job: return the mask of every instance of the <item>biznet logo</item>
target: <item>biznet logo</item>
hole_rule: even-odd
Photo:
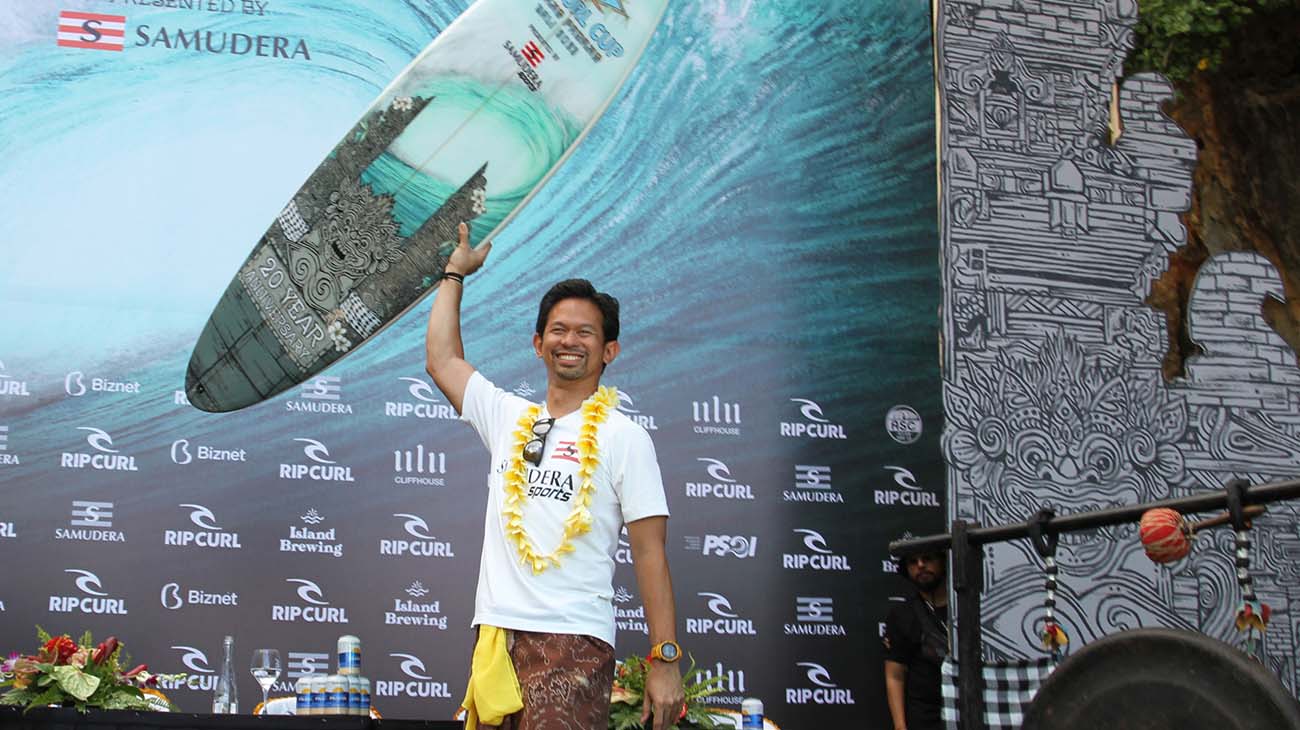
[[[635,398],[629,393],[620,389],[618,392],[619,401],[617,409],[625,415],[631,420],[639,425],[647,431],[651,431],[658,430],[654,417],[643,413],[635,408]]]
[[[698,457],[697,461],[704,463],[709,477],[709,481],[689,482],[685,483],[685,492],[687,497],[745,500],[753,500],[754,496],[751,485],[738,483],[731,476],[730,470],[725,463],[717,459],[702,457]]]
[[[800,404],[800,411],[805,421],[799,422],[780,422],[780,435],[795,438],[830,439],[847,439],[843,425],[832,423],[824,415],[820,406],[812,400],[801,398],[789,398],[790,402]]]
[[[391,653],[388,657],[395,659],[401,675],[391,671],[392,663],[386,668],[391,669],[380,676],[397,677],[396,679],[375,679],[372,694],[377,697],[438,698],[451,699],[449,683],[436,681],[429,675],[424,663],[414,655],[402,653]]]
[[[344,608],[332,606],[324,597],[321,588],[314,581],[298,578],[288,578],[285,582],[298,585],[296,592],[303,605],[285,604],[272,606],[271,617],[272,621],[345,624],[349,622]]]
[[[782,556],[782,568],[796,570],[843,571],[852,571],[846,556],[833,553],[826,545],[824,538],[817,532],[811,529],[795,528],[792,532],[802,535],[804,545],[810,553],[787,553]]]
[[[65,569],[64,572],[75,575],[75,584],[81,595],[53,595],[49,597],[48,611],[52,613],[76,613],[112,615],[127,615],[128,612],[123,599],[110,597],[103,589],[100,579],[92,572],[79,569]]]
[[[806,680],[812,687],[786,688],[786,704],[855,705],[850,688],[840,688],[832,681],[828,671],[822,665],[812,662],[799,662],[795,664],[805,674]]]
[[[77,370],[68,373],[65,377],[65,392],[71,397],[81,397],[89,392],[98,393],[118,393],[139,394],[141,390],[140,383],[132,381],[120,382],[98,377],[92,377],[88,379],[82,371]]]
[[[402,401],[389,401],[384,403],[384,415],[388,417],[405,418],[410,417],[441,420],[458,420],[459,417],[452,406],[442,401],[432,386],[425,380],[413,377],[400,377],[399,380],[406,383],[410,398]]]
[[[289,464],[283,463],[279,465],[279,475],[280,479],[300,480],[307,479],[320,482],[355,482],[349,466],[340,465],[330,457],[329,449],[322,442],[308,438],[295,438],[294,441],[303,444],[303,451],[309,463]]]
[[[113,471],[138,471],[134,457],[120,453],[114,446],[112,437],[100,428],[81,426],[76,429],[87,432],[86,441],[93,451],[85,452],[62,452],[60,460],[60,468],[86,469]]]
[[[708,617],[687,617],[686,622],[686,630],[687,634],[706,635],[744,635],[753,636],[757,633],[751,620],[742,618],[735,612],[727,598],[721,594],[701,592],[696,595],[705,599],[707,607],[712,615]]]
[[[170,458],[176,465],[188,465],[195,461],[236,462],[247,462],[247,452],[243,449],[219,449],[204,445],[193,446],[188,439],[178,439],[172,443],[170,450]]]
[[[449,558],[455,557],[451,541],[440,541],[431,533],[425,520],[417,515],[405,513],[394,513],[393,517],[402,520],[404,533],[416,539],[381,539],[379,545],[379,555],[384,556],[403,556]]]
[[[796,596],[796,624],[784,623],[784,635],[809,636],[846,636],[847,632],[842,625],[835,623],[833,613],[833,600],[829,597],[816,597]]]
[[[326,519],[313,508],[299,518],[306,526],[289,525],[289,537],[280,539],[279,544],[279,552],[287,552],[327,554],[337,558],[343,555],[343,546],[337,539],[335,528],[315,529]]]
[[[160,602],[163,607],[169,610],[178,610],[188,605],[238,606],[238,596],[236,592],[214,593],[198,589],[185,589],[178,583],[172,582],[164,585],[160,592]]]
[[[212,692],[216,687],[217,676],[204,652],[198,648],[182,645],[169,647],[181,653],[181,662],[184,667],[183,671],[159,675],[159,684],[161,688],[168,691],[183,690],[203,692]]]
[[[394,450],[394,483],[398,485],[411,486],[432,486],[441,487],[446,485],[444,476],[447,472],[445,452],[426,451],[423,444],[418,444],[414,450]]]
[[[351,415],[353,410],[350,404],[340,402],[342,393],[341,376],[320,375],[302,383],[299,400],[285,400],[286,411],[321,414]]]
[[[125,542],[124,533],[112,529],[114,502],[73,500],[71,512],[70,528],[55,528],[55,539],[105,542]]]
[[[917,484],[914,474],[909,470],[901,466],[885,465],[885,469],[893,473],[893,480],[898,489],[875,490],[875,505],[899,505],[937,508],[941,507],[938,495],[932,492],[925,491]]]
[[[15,378],[5,373],[5,368],[4,363],[0,360],[0,396],[11,397],[29,397],[30,393],[26,382]]]
[[[697,552],[707,555],[724,557],[728,556],[743,559],[753,558],[756,554],[757,536],[736,536],[707,534],[702,537],[698,536],[685,536],[684,540],[687,552]]]
[[[831,478],[831,467],[827,465],[795,465],[795,471],[794,490],[783,490],[783,501],[794,502],[844,503],[843,495],[832,489]]]
[[[411,597],[406,599],[399,597],[393,600],[393,609],[385,612],[384,625],[430,627],[445,631],[447,627],[447,617],[442,614],[439,600],[428,601],[423,598],[430,592],[417,579],[404,592]]]
[[[741,412],[740,403],[723,402],[718,396],[714,395],[710,399],[692,402],[692,415],[694,423],[693,433],[707,435],[717,435],[740,436]]]
[[[192,546],[209,549],[240,549],[239,534],[228,531],[216,524],[216,518],[210,509],[200,504],[178,504],[181,509],[188,510],[190,522],[201,530],[164,530],[163,542],[167,546]]]

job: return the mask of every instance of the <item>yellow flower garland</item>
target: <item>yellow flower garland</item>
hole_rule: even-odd
[[[618,405],[618,393],[614,388],[602,386],[580,406],[583,419],[577,443],[580,485],[574,497],[575,505],[564,522],[564,534],[558,546],[548,554],[542,554],[536,549],[523,524],[523,507],[526,500],[526,469],[522,449],[532,437],[532,428],[541,411],[541,405],[533,405],[527,409],[517,422],[518,427],[514,433],[514,453],[504,477],[505,502],[502,512],[506,519],[506,536],[514,542],[522,563],[530,566],[535,574],[540,574],[550,567],[560,567],[560,556],[573,551],[573,539],[589,531],[594,520],[589,509],[595,488],[592,479],[598,464],[597,429],[607,418],[611,409]]]

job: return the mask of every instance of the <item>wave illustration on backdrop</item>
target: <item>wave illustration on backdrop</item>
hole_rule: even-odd
[[[482,0],[437,37],[385,91],[321,163],[276,218],[227,287],[194,348],[186,373],[186,392],[192,405],[210,412],[227,412],[258,403],[310,378],[360,346],[418,302],[438,284],[461,222],[472,223],[472,240],[480,241],[502,228],[564,160],[600,116],[638,60],[666,9],[666,0],[638,3],[630,9],[612,0],[534,4],[531,0]]]

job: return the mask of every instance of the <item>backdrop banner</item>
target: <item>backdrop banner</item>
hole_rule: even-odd
[[[186,673],[164,689],[183,710],[209,710],[224,634],[234,634],[243,709],[260,697],[247,668],[254,648],[279,648],[288,670],[272,691],[284,695],[303,672],[333,670],[336,637],[357,634],[377,706],[386,717],[448,718],[465,692],[489,455],[423,373],[426,301],[322,376],[265,403],[221,416],[196,411],[184,398],[185,366],[203,323],[244,258],[304,180],[380,92],[469,3],[459,0],[29,0],[0,8],[0,545],[0,651],[33,651],[36,623],[52,632],[117,634],[152,671]],[[888,540],[944,529],[934,97],[929,2],[889,0],[673,3],[633,75],[574,155],[495,241],[492,259],[466,284],[463,331],[468,359],[501,387],[540,400],[546,378],[529,345],[539,297],[558,279],[584,276],[622,300],[622,354],[604,378],[623,393],[620,408],[654,437],[671,509],[669,544],[682,644],[696,664],[723,680],[718,707],[758,696],[782,728],[871,727],[886,721],[878,636],[887,602],[906,588],[887,558]],[[644,611],[625,540],[616,554],[617,655],[647,651]]]

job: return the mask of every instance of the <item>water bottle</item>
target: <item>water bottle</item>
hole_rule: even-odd
[[[742,726],[742,730],[762,730],[764,726],[764,710],[762,701],[756,698],[744,698],[741,704]]]
[[[238,706],[236,675],[233,662],[233,636],[225,636],[223,640],[223,648],[224,656],[222,666],[215,685],[212,714],[238,714]]]

